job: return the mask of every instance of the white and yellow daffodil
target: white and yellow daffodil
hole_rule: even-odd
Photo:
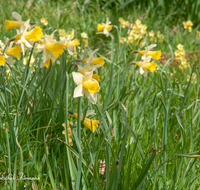
[[[111,24],[112,23],[108,20],[110,19],[108,17],[106,23],[98,24],[97,27],[97,31],[100,33],[102,33],[106,35],[107,38],[110,34],[109,31],[111,30],[113,26],[109,24]],[[102,31],[104,32],[99,32]]]
[[[96,129],[97,127],[98,129],[99,120],[94,120],[87,118],[90,114],[91,115],[95,114],[94,111],[95,110],[88,110],[86,114],[86,116],[83,122],[83,124],[87,127],[94,133]],[[73,115],[77,118],[78,118],[78,114],[77,113],[73,113]],[[82,121],[82,117],[81,115],[81,119]]]
[[[98,81],[93,78],[93,72],[86,72],[84,75],[78,72],[72,72],[72,74],[74,81],[77,86],[74,91],[74,98],[83,96],[85,94],[86,96],[89,100],[91,102],[94,104],[96,104],[97,98],[97,93],[100,89],[100,87]]]
[[[16,12],[12,12],[12,15],[17,21],[6,20],[5,22],[5,26],[6,30],[8,30],[14,28],[19,28],[26,22],[22,21],[22,19],[21,15]]]
[[[10,46],[6,49],[5,54],[5,58],[8,64],[13,65],[14,61],[12,56],[14,56],[18,58],[19,56],[20,58],[21,52],[21,48],[18,46],[13,46],[12,48],[12,46],[14,42],[12,42],[8,45]]]
[[[43,29],[38,26],[34,26],[36,27],[32,30],[27,32],[27,31],[29,24],[30,20],[26,21],[22,26],[21,24],[20,30],[17,30],[17,34],[18,35],[14,36],[14,40],[15,44],[19,44],[21,47],[23,54],[24,56],[25,54],[25,47],[28,47],[26,48],[31,49],[33,47],[33,43],[36,41],[38,41],[42,39],[43,35],[42,30]]]
[[[45,35],[44,34],[42,43],[37,45],[37,48],[39,52],[43,51],[43,66],[47,67],[48,68],[50,64],[50,60],[55,61],[64,51],[64,44],[61,43],[54,40],[54,35],[55,31],[50,35]]]
[[[89,54],[89,58],[85,58],[80,60],[82,62],[86,63],[86,65],[84,66],[78,65],[78,72],[79,72],[84,75],[87,72],[91,72],[104,65],[105,63],[104,59],[105,58],[101,57],[98,58],[93,55],[99,50],[97,49],[93,51],[90,50],[88,53]]]
[[[153,72],[156,70],[157,64],[153,61],[151,61],[152,56],[151,58],[151,56],[147,56],[147,58],[144,54],[142,57],[142,61],[136,62],[136,66],[137,64],[140,68],[139,72],[141,72],[139,73],[145,77],[147,76],[148,72],[149,69],[150,71]]]
[[[147,47],[145,47],[145,50],[141,50],[137,52],[139,53],[146,56],[146,57],[150,56],[155,59],[158,60],[161,58],[161,50],[155,51],[150,51],[151,49],[157,46],[157,44],[153,44]]]
[[[80,43],[78,40],[79,39],[76,39],[72,40],[71,35],[68,35],[67,38],[62,38],[60,42],[65,45],[64,46],[68,51],[68,52],[70,55],[74,55],[73,51],[74,47],[75,47],[81,44]]]

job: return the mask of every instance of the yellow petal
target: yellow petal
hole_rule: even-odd
[[[45,46],[46,50],[50,51],[53,55],[56,59],[57,58],[64,52],[64,44],[57,42],[55,43],[47,43]]]
[[[112,28],[112,25],[107,25],[109,26],[106,26],[107,31],[108,30]]]
[[[91,80],[88,80],[83,82],[83,87],[87,89],[90,93],[95,93],[99,91],[100,89],[99,85],[95,82]]]
[[[91,77],[94,79],[99,82],[100,82],[100,76],[97,74],[95,74]]]
[[[98,24],[97,27],[97,31],[103,31],[105,27],[104,25],[100,24]]]
[[[98,65],[96,64],[98,64],[102,66],[105,64],[104,58],[102,57],[98,57],[100,58],[93,58],[90,64]],[[84,61],[83,60],[83,62],[84,62]]]
[[[0,56],[0,66],[1,66],[6,63],[5,57],[1,55]]]
[[[25,38],[26,40],[30,40],[30,39],[34,41],[42,40],[40,39],[43,37],[42,28],[39,27],[41,26],[35,26],[35,28],[31,31],[25,33]]]
[[[149,71],[154,72],[156,70],[157,64],[153,61],[149,63],[143,63],[143,68],[146,69],[151,70]]]
[[[80,41],[79,43],[78,39],[74,39],[73,41],[69,42],[69,46],[72,47],[72,46],[76,46],[80,45]]]
[[[16,57],[20,57],[21,53],[21,48],[19,46],[15,46],[11,48],[8,48],[6,51],[7,56],[8,55],[12,55]]]
[[[92,120],[86,117],[84,120],[83,124],[87,127],[93,132],[95,132],[95,129],[98,128],[99,120]],[[76,113],[72,114],[77,118],[78,118],[78,114]]]
[[[80,45],[79,41],[77,40],[79,39],[75,39],[72,41],[66,41],[66,43],[64,44],[66,48],[73,47]]]
[[[15,41],[13,42],[16,42],[21,39],[22,33],[19,34],[15,36],[14,37]]]
[[[5,22],[5,26],[6,30],[8,30],[14,28],[20,28],[21,24],[20,25],[19,21],[15,21],[7,20]]]
[[[69,143],[72,147],[73,145],[73,143],[71,135],[72,133],[70,126],[68,124],[68,131]],[[65,127],[65,123],[63,123],[62,126]],[[65,129],[62,133],[65,135]]]
[[[53,60],[50,58],[48,58],[48,59],[44,64],[45,67],[48,68],[50,64],[50,59],[53,63]]]

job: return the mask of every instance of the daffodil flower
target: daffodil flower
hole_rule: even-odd
[[[91,102],[94,104],[96,104],[97,98],[97,93],[100,89],[100,87],[98,81],[92,78],[93,74],[93,72],[86,72],[83,76],[81,73],[77,72],[72,72],[72,74],[74,81],[77,86],[74,91],[74,98],[83,96],[85,94],[86,96],[89,100]]]
[[[8,30],[14,28],[20,28],[21,26],[22,25],[26,22],[22,21],[22,19],[21,15],[16,12],[12,12],[12,15],[17,21],[6,20],[5,22],[5,26],[6,30]]]
[[[11,57],[13,56],[18,57],[16,58],[20,57],[21,53],[21,48],[18,46],[16,46],[12,47],[12,46],[14,42],[12,42],[8,45],[10,46],[6,49],[5,54],[6,62],[7,60],[8,64],[12,65],[14,62],[13,58]]]
[[[72,147],[73,145],[73,143],[71,135],[72,133],[69,123],[68,121],[68,131],[69,143]],[[62,125],[65,129],[65,123],[64,123]],[[61,133],[65,135],[65,130]]]
[[[111,30],[113,26],[109,24],[111,24],[112,23],[108,20],[110,19],[108,17],[106,23],[98,24],[97,26],[97,30],[98,32],[103,31],[102,33],[106,35],[107,38],[110,34],[109,31]]]
[[[85,58],[80,60],[79,61],[87,63],[85,66],[78,65],[78,72],[79,72],[84,75],[86,72],[90,72],[93,71],[102,66],[105,64],[104,58],[102,57],[100,57],[98,58],[93,55],[99,50],[97,49],[93,51],[90,51],[88,52],[89,56],[89,58]]]
[[[65,48],[64,44],[61,43],[56,41],[55,39],[54,41],[54,35],[55,31],[50,35],[44,35],[43,37],[43,41],[42,43],[37,45],[37,48],[39,52],[43,51],[43,65],[48,68],[50,63],[50,60],[55,61],[64,51],[64,46]]]
[[[74,54],[72,50],[73,50],[73,48],[81,44],[79,43],[78,39],[74,39],[73,41],[70,34],[67,38],[62,38],[61,43],[65,45],[64,46],[68,51],[69,54],[72,55]]]
[[[42,29],[38,26],[34,26],[36,27],[32,30],[27,32],[28,27],[30,20],[26,21],[22,26],[21,24],[20,30],[17,30],[17,32],[18,34],[14,37],[15,41],[13,41],[17,44],[21,44],[20,45],[24,56],[25,54],[25,47],[29,48],[29,49],[33,47],[33,43],[36,41],[42,40],[41,39],[43,36]]]
[[[153,44],[147,47],[145,47],[145,50],[138,51],[138,53],[139,53],[146,56],[150,56],[157,60],[159,60],[161,57],[161,50],[155,51],[150,51],[151,49],[157,46],[157,44]]]
[[[86,116],[83,122],[83,124],[87,127],[94,133],[96,129],[97,127],[98,129],[99,120],[92,120],[88,118],[86,118],[90,115],[94,114],[94,110],[88,110],[86,114]],[[78,118],[78,114],[77,113],[73,113],[73,115],[77,118]],[[82,115],[81,118],[82,120]]]
[[[140,68],[140,69],[139,71],[142,76],[143,74],[145,78],[146,77],[148,73],[148,69],[149,70],[152,72],[154,72],[156,70],[157,64],[153,61],[151,61],[151,56],[143,56],[142,59],[142,61],[136,62],[136,66],[137,64]]]

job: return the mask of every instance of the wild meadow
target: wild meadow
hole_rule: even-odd
[[[200,190],[200,100],[199,96],[200,86],[200,2],[188,0],[178,1],[146,0],[142,1],[124,0],[76,0],[72,1],[56,0],[39,0],[14,0],[0,1],[1,12],[0,39],[0,189],[20,190],[24,189],[41,190],[45,189],[62,190],[91,190],[95,189],[116,190],[168,189],[187,190]]]

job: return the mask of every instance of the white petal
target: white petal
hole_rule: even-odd
[[[25,44],[21,43],[21,47],[23,55],[25,55],[25,52],[24,45]]]
[[[21,38],[21,41],[25,44],[27,48],[32,48],[32,46],[24,37],[23,35]]]
[[[141,75],[145,72],[144,71],[142,67],[141,66],[139,71]]]
[[[90,80],[91,79],[93,75],[93,71],[91,72],[86,72],[84,75],[84,80]]]
[[[83,87],[82,84],[78,85],[74,90],[74,97],[73,95],[74,98],[83,96],[84,95],[83,91]]]
[[[83,66],[79,65],[77,65],[78,69],[78,72],[82,72],[83,68]]]
[[[144,70],[143,76],[146,77],[148,73],[148,71],[149,70],[145,69]]]
[[[45,49],[44,48],[43,55],[43,63],[45,63],[48,59],[49,55],[48,57],[48,51]]]
[[[83,80],[84,76],[80,73],[76,72],[72,72],[72,74],[74,81],[76,85],[79,85],[83,83]]]
[[[157,46],[157,44],[151,44],[151,45],[145,48],[147,52],[151,50],[153,48]]]
[[[83,90],[83,91],[86,96],[92,104],[96,104],[97,98],[97,93],[91,93],[86,89]]]
[[[69,48],[68,50],[67,48],[69,55],[73,56],[74,54]]]
[[[89,117],[87,116],[91,115],[95,114],[94,110],[88,110],[86,113],[86,117]]]
[[[90,63],[91,62],[94,57],[95,59],[94,54],[100,49],[96,49],[93,51],[90,50],[89,53],[88,51],[89,57],[87,61],[87,63]]]
[[[16,12],[12,12],[12,14],[13,18],[14,18],[22,24],[22,18],[20,14]]]
[[[14,61],[12,57],[11,56],[7,56],[6,61],[7,61],[9,65],[13,65]]]

